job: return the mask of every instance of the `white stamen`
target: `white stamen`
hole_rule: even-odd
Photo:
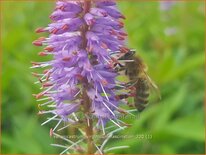
[[[39,99],[36,101],[42,101],[51,99],[51,97],[47,97],[45,98]]]
[[[119,108],[110,102],[106,101],[108,103],[114,107],[118,109],[119,109]],[[133,116],[136,116],[128,111],[130,110],[126,111],[127,113]]]
[[[53,110],[49,110],[47,111],[40,111],[40,114],[44,114],[53,113],[55,112]]]
[[[120,62],[134,62],[134,60],[117,60]]]
[[[128,111],[125,111],[132,116],[136,117],[135,116],[137,115],[135,115],[130,112],[129,113],[129,109]],[[137,111],[137,110],[136,109],[136,111]]]
[[[68,85],[70,80],[71,80],[71,78],[67,80],[69,81],[66,82],[66,85]]]
[[[52,64],[40,64],[42,65],[37,65],[30,67],[31,69],[36,68],[41,68],[39,67],[43,68],[51,65]]]
[[[87,123],[89,127],[90,125],[90,124],[88,116],[86,115]]]
[[[45,74],[35,73],[35,75],[42,76]]]
[[[76,144],[74,142],[70,140],[65,138],[62,136],[60,136],[60,135],[53,132],[53,136],[54,134],[55,136],[60,138],[61,139],[66,141],[72,144]]]
[[[125,124],[127,124],[119,119],[117,119],[117,121],[122,123]]]
[[[114,52],[110,52],[109,51],[110,55],[121,53],[120,51],[116,51]]]
[[[50,87],[43,92],[42,93],[44,94],[50,90],[54,87],[54,85]]]
[[[60,119],[59,118],[55,118],[52,120],[56,121],[60,121]],[[46,118],[48,119],[52,118],[50,117]]]
[[[105,96],[109,102],[109,99],[101,83],[100,84],[100,85],[105,95]]]
[[[52,72],[52,70],[50,70],[45,74],[43,74],[45,75],[41,77],[41,80],[43,80],[46,76]]]
[[[41,104],[39,104],[39,106],[43,106],[51,103],[55,101],[52,100],[45,103]]]
[[[102,132],[103,130],[103,135],[105,135],[105,131],[103,121],[101,118],[100,122],[101,120]]]
[[[118,128],[110,132],[109,134],[113,134],[117,132],[126,128],[127,127],[121,127],[123,128]]]
[[[108,136],[104,141],[101,146],[100,148],[102,151],[104,147],[108,141],[112,136],[114,134],[108,134]]]
[[[59,154],[61,155],[64,154],[66,152],[72,147],[75,145],[76,145],[84,140],[80,140],[76,142],[63,151]]]
[[[114,147],[104,150],[105,153],[112,150],[120,149],[129,148],[129,146],[118,146]]]
[[[115,116],[115,115],[112,111],[106,104],[106,103],[103,102],[103,103],[107,109],[111,112],[111,114]]]
[[[64,51],[67,45],[68,44],[65,44],[62,49],[62,51]]]
[[[63,119],[60,119],[56,126],[54,127],[53,131],[55,131],[58,126],[59,126]]]
[[[102,144],[100,149],[102,150],[108,141],[112,136],[114,133],[126,128],[127,127],[121,127],[123,128],[119,128],[114,130],[109,133],[108,132],[108,136]]]
[[[96,86],[96,91],[95,95],[97,95],[97,88]]]
[[[105,61],[109,64],[111,63],[104,57],[103,57]]]
[[[81,90],[75,95],[73,96],[76,97],[81,91]]]
[[[100,79],[104,79],[103,78],[98,72],[97,75],[98,75]]]
[[[54,108],[57,106],[55,105],[47,105],[47,107]]]
[[[137,110],[138,109],[134,109],[130,110],[126,110],[129,112],[136,112]]]
[[[54,115],[54,116],[41,124],[42,126],[49,122],[58,116],[59,115]]]
[[[42,83],[39,81],[37,81],[33,83],[35,84]],[[44,79],[40,81],[43,81],[42,82],[46,81],[46,79]]]
[[[117,126],[114,125],[112,126],[111,126],[104,128],[107,130]]]
[[[97,145],[93,142],[93,143],[101,155],[103,154],[103,153]]]
[[[64,91],[62,90],[57,90],[53,91],[49,91],[46,93],[52,94],[56,93],[60,93]]]
[[[68,147],[63,145],[57,144],[49,144],[52,146],[64,148],[66,148]]]
[[[120,128],[122,129],[124,127],[122,127],[117,123],[111,119],[110,119],[112,122]]]
[[[117,109],[119,109],[119,108],[110,102],[109,101],[105,101]]]
[[[69,124],[57,130],[58,131],[60,131],[70,126],[72,124]]]
[[[73,116],[76,121],[79,121],[76,115],[74,114],[76,113],[72,113]]]
[[[92,79],[94,79],[92,73],[90,71],[90,75]]]

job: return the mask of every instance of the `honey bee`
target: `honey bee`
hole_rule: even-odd
[[[147,68],[146,64],[144,64],[142,59],[138,56],[135,56],[135,50],[131,50],[123,56],[118,59],[120,62],[121,60],[124,61],[125,59],[125,63],[123,66],[121,63],[120,67],[121,69],[119,70],[123,70],[125,71],[125,75],[128,76],[128,77],[130,81],[131,82],[127,83],[127,86],[131,86],[135,87],[134,100],[134,105],[139,112],[143,111],[146,107],[148,104],[149,100],[150,90],[153,89],[158,93],[159,98],[161,98],[160,95],[159,90],[157,86],[151,79],[148,75],[147,72]]]

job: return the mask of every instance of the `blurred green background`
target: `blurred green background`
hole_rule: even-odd
[[[160,10],[160,2],[135,2],[119,1],[118,3],[121,10],[126,17],[125,26],[129,36],[128,42],[129,47],[137,49],[138,54],[142,57],[149,67],[149,74],[159,87],[162,95],[162,100],[151,104],[140,116],[138,120],[129,120],[134,126],[118,134],[123,135],[149,135],[153,137],[149,139],[145,138],[141,139],[136,138],[121,140],[113,140],[107,145],[130,145],[129,149],[113,151],[115,153],[151,153],[155,154],[194,153],[204,154],[205,150],[204,104],[204,66],[205,62],[204,49],[205,34],[204,23],[205,18],[203,1],[177,2],[168,10]],[[1,25],[3,54],[2,101],[2,153],[34,154],[39,153],[59,153],[59,150],[48,145],[54,140],[49,137],[49,125],[39,126],[44,119],[36,115],[38,111],[37,104],[31,94],[35,93],[39,91],[39,86],[33,84],[36,79],[31,76],[30,61],[43,61],[37,54],[41,49],[33,46],[31,42],[40,36],[33,32],[37,27],[46,26],[50,21],[48,17],[52,11],[54,3],[50,2],[14,2],[2,2],[2,18]]]

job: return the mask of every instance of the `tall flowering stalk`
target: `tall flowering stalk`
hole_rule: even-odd
[[[58,144],[52,144],[66,149],[61,154],[73,149],[82,148],[80,150],[85,151],[81,144],[86,138],[87,144],[87,153],[103,153],[104,147],[108,139],[107,137],[101,146],[97,146],[93,137],[94,133],[100,129],[103,134],[107,134],[105,127],[107,122],[112,122],[119,128],[109,133],[111,134],[124,128],[121,121],[117,117],[117,113],[128,113],[119,107],[121,100],[122,91],[116,87],[122,87],[122,83],[116,79],[118,75],[115,70],[115,64],[118,63],[118,57],[120,57],[130,50],[125,46],[124,41],[127,35],[123,30],[124,25],[120,20],[125,18],[118,10],[114,1],[102,0],[80,0],[72,1],[66,0],[62,1],[58,0],[55,9],[50,17],[53,22],[46,27],[37,29],[36,33],[45,32],[49,32],[49,38],[41,37],[32,43],[37,46],[45,46],[44,50],[38,54],[41,56],[53,55],[53,59],[46,62],[32,62],[32,68],[46,68],[42,73],[32,73],[40,79],[35,83],[41,83],[42,92],[34,95],[39,102],[46,101],[43,103],[39,104],[40,109],[44,106],[52,109],[42,110],[38,114],[45,114],[50,113],[52,116],[41,125],[43,125],[53,120],[58,120],[58,123],[50,131],[51,136],[54,135],[70,143],[70,145],[66,146]],[[79,130],[85,137],[74,142],[58,134],[58,131],[73,125],[80,125]],[[65,127],[59,128],[63,121]],[[85,117],[81,118],[82,114]]]

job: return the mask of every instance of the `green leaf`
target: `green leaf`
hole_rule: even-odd
[[[192,113],[191,115],[187,116],[185,116],[174,121],[169,124],[168,124],[164,127],[164,131],[170,133],[171,133],[180,137],[181,137],[192,140],[204,142],[205,140],[205,134],[204,119],[203,121],[204,116],[203,111],[201,114],[198,110],[196,113]],[[202,120],[199,119],[202,117]]]

